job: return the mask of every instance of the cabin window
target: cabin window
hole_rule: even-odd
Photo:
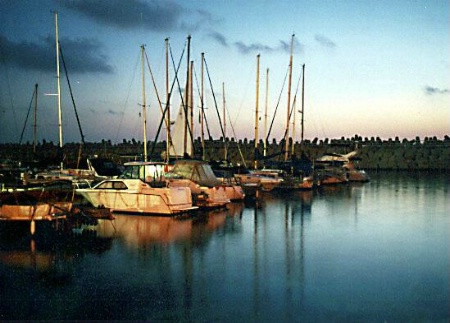
[[[109,189],[122,190],[127,189],[126,183],[113,181],[107,181],[109,182],[105,182],[98,186],[98,189]]]
[[[98,187],[98,189],[112,189],[112,183],[110,182],[105,182],[101,184]]]
[[[122,190],[127,189],[127,187],[125,183],[121,182],[113,182],[113,189]]]

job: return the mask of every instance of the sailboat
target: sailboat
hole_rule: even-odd
[[[192,211],[198,208],[193,206],[192,201],[191,189],[187,186],[167,187],[162,187],[158,185],[151,186],[151,181],[144,182],[147,176],[142,179],[142,174],[141,170],[145,170],[147,165],[153,164],[147,164],[146,133],[146,126],[147,122],[146,117],[145,75],[144,68],[145,46],[141,45],[142,71],[143,118],[144,144],[144,164],[140,163],[134,166],[137,166],[136,173],[130,172],[128,169],[125,174],[130,176],[121,175],[116,179],[108,179],[103,181],[91,188],[77,189],[76,193],[87,199],[94,207],[101,206],[108,208],[116,212],[126,212],[171,215]],[[156,177],[152,178],[156,181]]]
[[[66,214],[70,212],[72,208],[72,203],[68,198],[71,191],[71,184],[67,190],[66,182],[58,181],[56,186],[54,181],[48,182],[40,182],[33,185],[25,185],[20,188],[15,188],[10,191],[1,194],[0,216],[0,220],[11,221],[30,221],[30,234],[35,234],[35,221],[44,221],[42,220],[54,221],[66,218]],[[62,126],[60,93],[59,70],[59,54],[58,31],[58,17],[55,11],[56,47],[57,77],[58,81],[58,100],[59,122],[59,127],[60,149],[62,149]],[[50,182],[52,185],[47,186]],[[27,177],[23,180],[27,181]]]
[[[221,127],[223,132],[224,152],[223,163],[209,160],[209,164],[215,175],[223,188],[228,199],[233,202],[242,201],[245,199],[246,195],[241,185],[237,181],[230,169],[234,169],[228,164],[228,153],[226,139],[226,111],[225,88],[225,84],[222,82],[223,100],[223,127]],[[204,130],[204,89],[203,85],[204,83],[204,63],[206,63],[204,53],[202,53],[202,59],[201,82],[202,86],[201,91],[201,136],[203,159],[205,161]],[[217,109],[219,124],[222,120]],[[213,93],[212,85],[211,83],[211,90]]]
[[[225,206],[231,200],[227,197],[225,188],[218,180],[214,174],[212,168],[206,161],[200,160],[193,160],[194,155],[193,134],[193,62],[190,61],[190,44],[191,36],[187,37],[187,75],[185,91],[183,97],[175,122],[171,131],[171,145],[169,148],[170,157],[175,158],[173,169],[164,174],[168,187],[189,187],[191,190],[194,204],[203,208],[213,208]]]
[[[297,158],[294,152],[294,146],[290,147],[290,140],[289,136],[290,128],[290,122],[294,109],[295,111],[296,94],[291,106],[291,87],[292,79],[293,57],[293,45],[295,35],[292,34],[290,59],[289,64],[289,75],[287,115],[286,127],[284,137],[284,142],[285,146],[283,151],[284,159],[283,161],[271,161],[268,159],[281,154],[279,153],[274,154],[271,156],[264,156],[265,162],[264,172],[268,172],[277,173],[283,178],[283,182],[276,188],[281,189],[288,189],[305,190],[312,189],[314,183],[312,175],[312,163],[304,153],[302,148],[300,158]],[[304,92],[305,66],[303,63],[302,72],[302,109],[301,113],[302,117],[302,133],[301,146],[303,149],[303,132]],[[295,135],[295,113],[294,115],[292,131]]]
[[[255,190],[270,191],[279,186],[284,180],[279,176],[279,172],[275,171],[270,171],[264,170],[262,171],[258,169],[258,157],[257,159],[259,136],[259,75],[260,60],[260,56],[258,53],[257,58],[257,65],[256,88],[256,94],[255,127],[255,144],[254,148],[255,152],[254,165],[254,170],[241,173],[235,173],[234,176],[238,181],[244,188],[244,190],[249,191]]]

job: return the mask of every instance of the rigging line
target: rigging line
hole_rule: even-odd
[[[59,42],[59,48],[63,65],[66,77],[66,81],[67,80],[70,93],[72,102],[73,104],[75,114],[77,121],[78,127],[80,132],[82,143],[83,144],[85,143],[84,136],[81,126],[80,120],[78,114],[74,98],[72,89],[67,70],[63,54],[61,45]]]
[[[294,105],[293,103],[292,105],[289,112],[289,120],[291,119]],[[283,138],[288,138],[285,140],[290,140],[288,139],[290,138],[286,137],[288,130],[286,127]],[[281,152],[285,153],[284,152],[282,146],[281,148]]]
[[[148,57],[147,52],[148,51],[144,50],[149,72],[151,76],[152,81],[157,99],[162,117],[163,120],[164,118],[164,123],[166,127],[167,136],[167,140],[166,147],[171,141],[170,125],[170,121],[167,117],[166,119],[165,116],[168,110],[167,109],[168,102],[164,103],[161,99],[159,92],[157,89],[157,87],[153,72],[154,68],[152,69],[150,65],[150,61]],[[160,135],[161,129],[159,132],[155,134],[154,143],[155,146]],[[157,53],[161,54],[157,57],[164,57],[164,47],[162,47],[162,51]],[[158,67],[157,65],[157,70],[160,71],[161,69],[161,65],[160,63]],[[166,105],[166,108],[163,107],[163,105]],[[168,68],[168,66],[165,67]],[[157,60],[160,61],[162,60]],[[164,100],[164,95],[163,98]]]
[[[274,120],[276,116],[277,110],[279,106],[281,100],[281,96],[283,92],[285,84],[286,84],[287,74],[288,76],[289,66],[286,72],[282,87],[277,103],[271,123],[266,137],[266,141],[268,142],[271,131],[273,126]]]
[[[166,128],[167,130],[169,126],[168,122],[169,123],[164,116],[164,109],[163,109],[161,100],[159,94],[154,77],[150,64],[147,53],[144,48],[144,52],[146,59],[149,71],[152,81],[156,95],[158,103],[159,103],[160,110],[163,116],[164,121],[165,120]],[[156,137],[155,135],[155,141],[157,140],[159,133]]]
[[[293,99],[293,103],[292,104],[290,118],[289,118],[291,121],[291,114],[294,113],[294,117],[293,117],[295,120],[295,113],[294,108],[295,110],[297,96],[301,79],[303,74],[303,71],[300,72],[296,88],[295,94]],[[293,133],[295,133],[295,129],[293,127]],[[295,139],[293,135],[293,144],[295,140]],[[293,123],[295,123],[294,121]]]
[[[183,95],[181,90],[181,86],[179,81],[178,74],[176,74],[175,77],[177,83],[180,96],[181,100],[181,105],[183,108],[183,110],[185,117],[186,126],[187,130],[191,137],[191,141],[194,152],[195,155],[195,148],[193,134],[190,125],[188,121],[188,110],[187,112],[188,107],[187,104],[185,104],[183,97]],[[180,60],[180,65],[181,63],[181,58]],[[184,55],[184,51],[183,49],[183,53]],[[173,58],[172,56],[172,60],[173,62]],[[185,99],[188,100],[188,98]]]
[[[235,125],[239,119],[240,113],[245,110],[243,107],[244,102],[248,96],[248,89],[250,85],[251,82],[253,82],[253,77],[250,77],[250,75],[253,75],[253,71],[252,73],[242,73],[243,75],[247,75],[245,85],[243,88],[243,95],[242,95],[238,105],[238,112],[235,114],[233,122]]]
[[[152,70],[150,64],[149,59],[147,53],[144,48],[144,53],[145,55],[148,68],[152,81],[157,99],[160,109],[161,113],[165,112],[164,111],[157,87],[156,84]],[[167,127],[167,122],[166,125]]]
[[[194,76],[196,81],[198,93],[204,108],[205,101],[204,103],[204,98],[202,96],[200,92],[200,88],[198,82],[197,74],[195,72],[195,67],[194,70]],[[208,135],[211,140],[212,138],[207,118],[205,113],[203,113],[203,117],[205,121],[206,126]]]
[[[244,167],[248,168],[247,167],[244,156],[243,155],[241,148],[238,142],[236,140],[237,147],[242,161],[244,166]],[[231,122],[230,125],[235,139],[236,138],[237,138],[234,127],[233,123]],[[226,107],[225,107],[225,108],[227,112],[228,116],[228,117],[231,121],[231,118],[230,112],[227,105]]]
[[[209,69],[207,64],[206,59],[204,59],[206,70],[208,78],[210,84],[211,90],[213,97],[214,103],[216,110],[218,118],[221,131],[223,137],[225,142],[225,145],[227,145],[226,141],[225,140],[225,133],[223,127],[222,122],[218,108],[215,94],[213,88],[212,81],[210,76]]]
[[[184,54],[186,48],[186,44],[185,47],[184,47],[177,67],[173,58],[173,54],[171,48],[169,43],[169,49],[172,62],[174,70],[175,70],[175,77],[172,83],[168,96],[168,100],[165,107],[162,118],[159,125],[155,138],[157,138],[158,137],[162,127],[163,119],[164,118],[166,113],[170,106],[170,104],[169,104],[172,94],[175,83],[178,77],[178,73]],[[169,143],[166,143],[170,146],[168,147],[173,147],[175,154],[176,154],[175,148],[172,144],[172,139],[173,138],[169,137]],[[152,147],[150,155],[151,157],[156,146],[156,140],[155,140],[152,146]],[[169,156],[166,157],[169,158]],[[169,122],[170,124],[170,119]]]
[[[124,110],[125,110],[130,97],[131,89],[133,85],[133,81],[135,80],[136,71],[140,60],[140,53],[137,57],[137,59],[135,62],[135,66],[133,70],[133,73],[132,78],[130,84],[128,88],[127,96],[121,112],[121,117],[119,121],[119,126],[118,124],[116,135],[114,139],[114,141],[117,141],[117,138],[119,134],[122,124],[125,115]]]
[[[19,142],[20,145],[22,142],[23,137],[27,122],[29,116],[33,101],[35,97],[36,93],[36,91],[33,91],[33,93],[28,110],[25,121],[21,134]]]
[[[175,84],[176,81],[178,81],[178,74],[181,63],[185,52],[186,46],[184,47],[177,67],[173,58],[173,54],[170,46],[169,44],[169,49],[172,62],[174,70],[175,70],[175,77],[172,83],[168,96],[168,101],[164,110],[155,138],[159,136],[162,126],[165,115],[170,106],[169,104]],[[156,138],[153,143],[152,148],[150,154],[150,156],[152,156],[155,148],[156,146]],[[175,147],[172,144],[172,139],[173,138],[169,137],[169,143],[166,144],[169,144],[175,151]],[[169,156],[166,157],[169,158]],[[179,86],[179,81],[178,84]],[[175,153],[176,155],[176,150]]]

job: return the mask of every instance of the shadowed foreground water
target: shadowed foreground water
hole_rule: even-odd
[[[260,206],[233,204],[226,210],[181,218],[117,215],[114,222],[105,221],[83,233],[54,240],[42,239],[33,241],[10,233],[1,237],[0,252],[0,284],[1,288],[0,319],[114,320],[187,321],[197,322],[350,321],[396,322],[401,321],[449,321],[450,210],[449,179],[446,175],[419,173],[393,173],[373,173],[371,183],[332,187],[312,192],[294,192],[287,194],[266,194]]]

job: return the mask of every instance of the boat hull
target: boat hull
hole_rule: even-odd
[[[31,205],[25,205],[21,204],[15,205],[11,205],[5,204],[0,207],[0,220],[21,221],[32,221],[47,220],[51,221],[60,218],[65,218],[67,213],[71,210],[72,206],[72,202],[57,202],[52,204],[48,203],[43,203]]]
[[[172,215],[195,210],[196,208],[192,206],[192,200],[190,190],[185,188],[146,188],[139,192],[133,192],[121,190],[101,189],[80,189],[76,192],[81,195],[94,206],[102,206],[111,209],[111,211],[137,213],[160,214]]]

